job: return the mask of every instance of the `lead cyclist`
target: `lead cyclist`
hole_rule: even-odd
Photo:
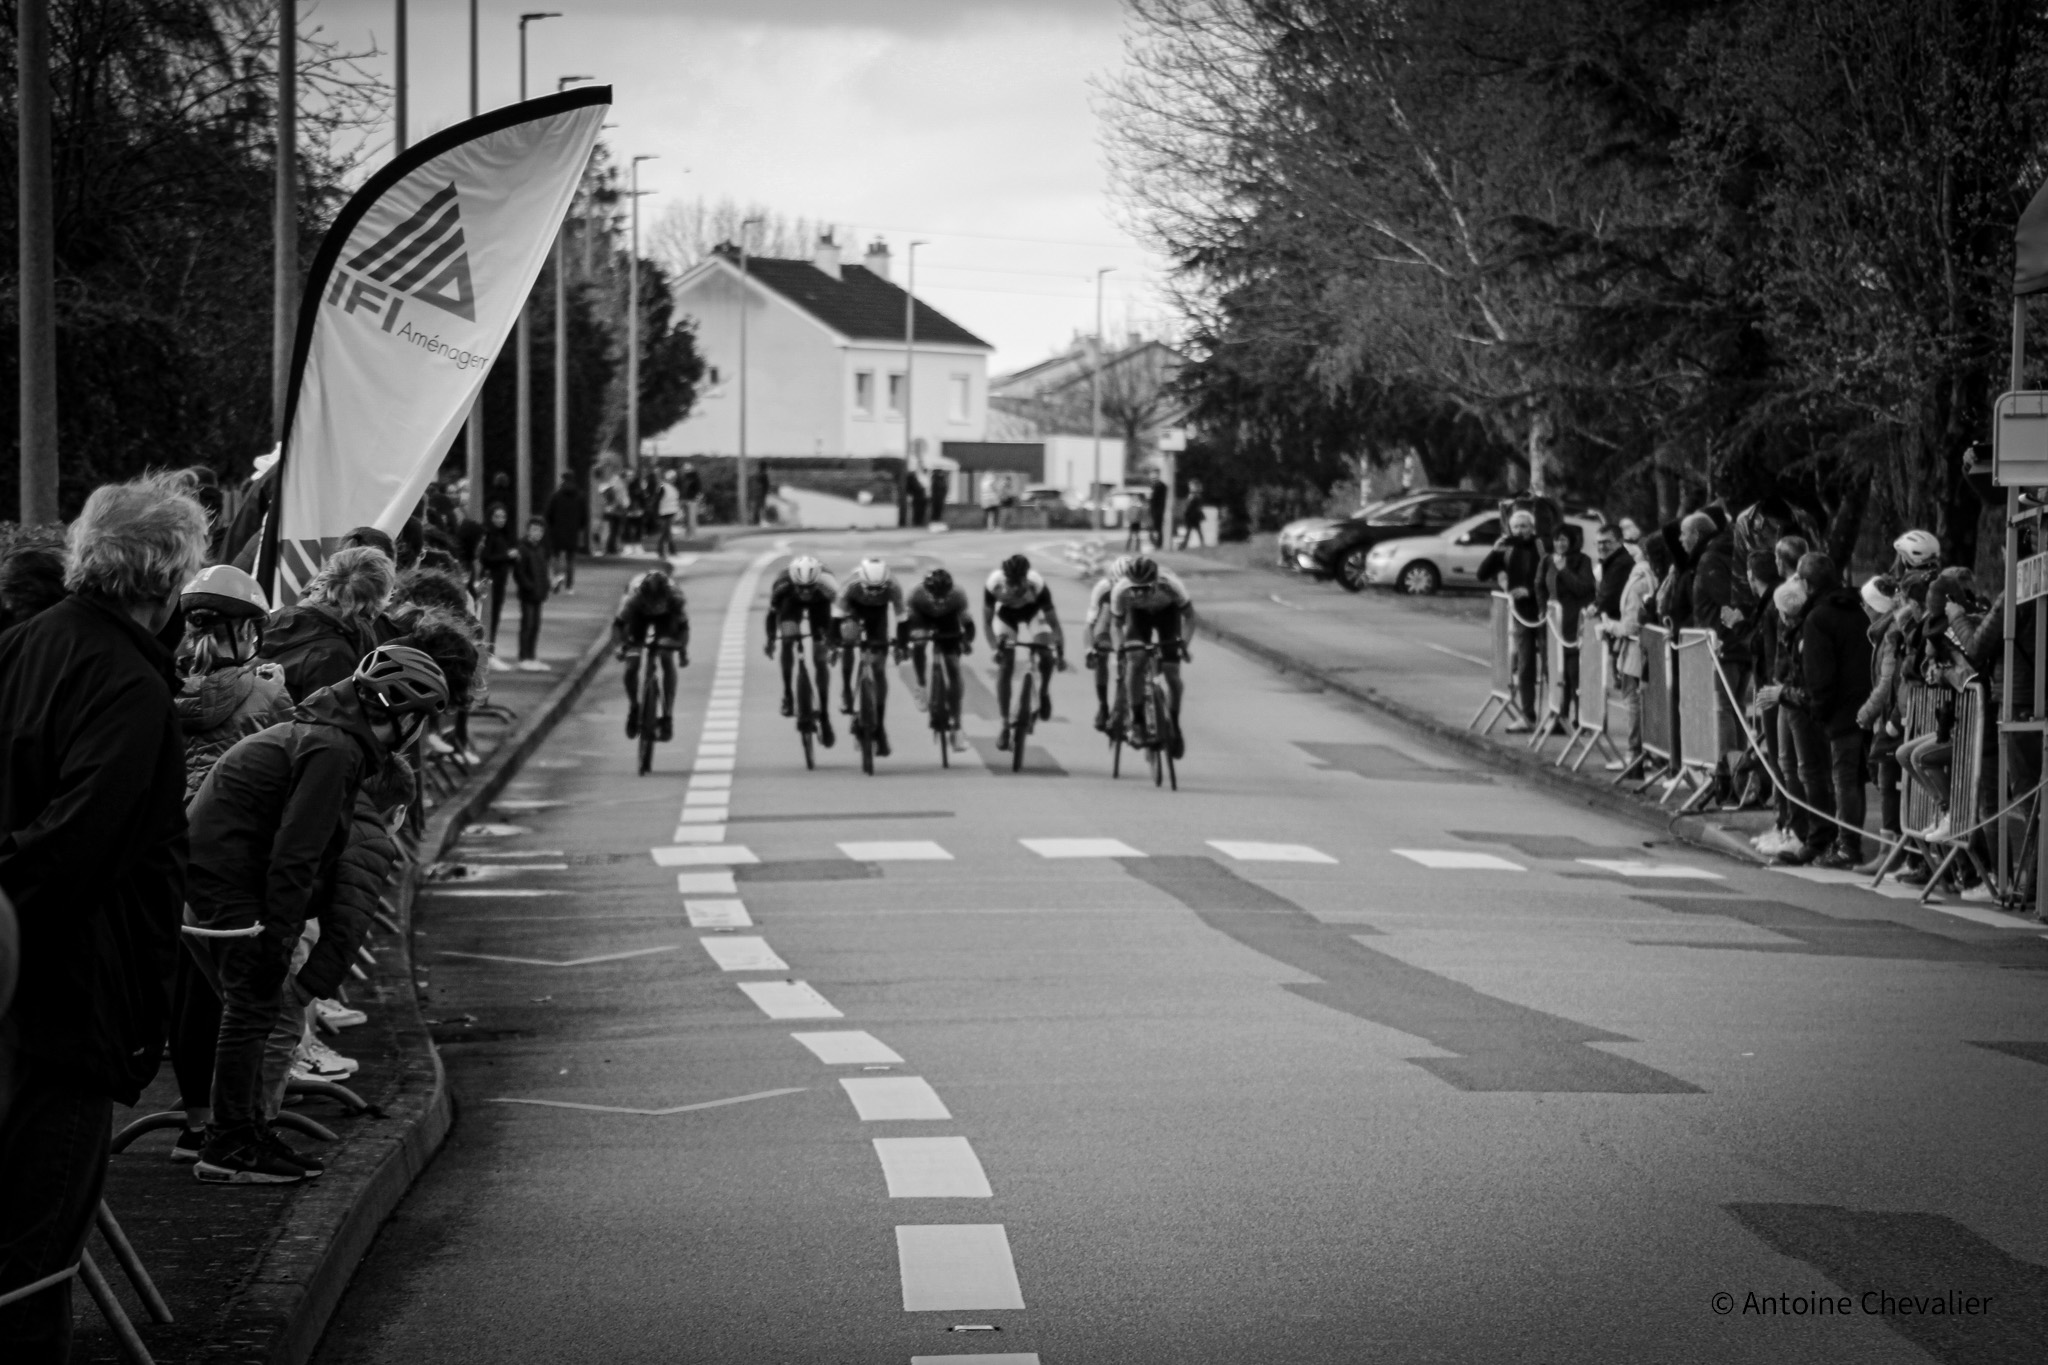
[[[1185,744],[1180,722],[1183,692],[1180,663],[1191,658],[1187,645],[1193,613],[1191,598],[1180,579],[1147,556],[1132,557],[1124,580],[1109,594],[1112,648],[1119,661],[1114,723],[1122,733],[1129,733],[1130,704],[1122,651],[1126,643],[1158,642],[1158,666],[1167,681],[1172,734],[1169,750],[1176,762],[1184,756]]]
[[[1051,643],[1052,651],[1036,655],[1042,676],[1037,719],[1050,720],[1052,713],[1050,683],[1055,667],[1064,668],[1064,637],[1049,587],[1023,554],[1011,555],[987,580],[984,591],[984,629],[990,641],[997,668],[997,696],[1003,722],[997,748],[1007,751],[1011,742],[1011,691],[1015,651],[1004,647],[1012,642]]]

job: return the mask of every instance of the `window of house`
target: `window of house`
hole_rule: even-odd
[[[720,385],[722,377],[718,367],[714,365],[707,367],[706,378],[708,386],[714,389]]]
[[[948,409],[948,417],[951,422],[964,423],[969,420],[970,386],[970,377],[965,374],[955,374],[950,377]]]
[[[872,416],[874,411],[874,371],[857,371],[854,376],[854,394],[853,403],[855,414],[862,417]]]
[[[904,409],[904,383],[906,376],[901,373],[891,373],[888,378],[887,402],[889,416],[900,417]]]

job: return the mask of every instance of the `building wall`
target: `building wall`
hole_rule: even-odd
[[[836,338],[807,315],[757,285],[749,293],[747,426],[749,455],[842,455],[845,425],[841,402],[842,351]],[[719,381],[707,384],[690,416],[648,442],[649,449],[657,453],[731,456],[739,450],[739,307],[741,284],[735,269],[705,271],[677,293],[676,312],[696,319],[698,348]]]
[[[914,412],[913,435],[923,440],[926,465],[939,465],[942,442],[982,440],[988,418],[986,353],[918,347],[916,351],[910,399]],[[904,425],[900,412],[890,410],[889,381],[904,374],[905,356],[902,346],[856,341],[843,350],[843,392],[845,399],[844,453],[855,456],[901,455],[905,452]],[[872,375],[873,410],[863,414],[856,401],[862,373]],[[958,385],[964,382],[964,413],[959,405]]]
[[[1049,436],[1041,438],[1045,445],[1044,482],[1062,488],[1070,505],[1078,505],[1089,497],[1091,481],[1095,470],[1095,443],[1092,437],[1070,436]],[[1105,436],[1101,440],[1101,482],[1112,489],[1122,485],[1125,478],[1125,450],[1122,438]]]

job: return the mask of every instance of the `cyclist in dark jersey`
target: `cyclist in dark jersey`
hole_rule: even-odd
[[[797,556],[773,581],[766,618],[766,654],[776,658],[779,646],[782,683],[782,715],[795,715],[792,685],[797,639],[807,621],[812,641],[812,662],[818,698],[818,737],[823,746],[832,747],[835,738],[830,719],[830,659],[837,646],[836,633],[832,628],[833,609],[839,590],[839,584],[814,556]]]
[[[1052,644],[1052,652],[1038,655],[1041,680],[1038,720],[1049,720],[1052,714],[1050,683],[1055,667],[1064,667],[1064,637],[1049,587],[1023,554],[1012,555],[985,581],[983,609],[984,622],[997,663],[996,691],[1003,720],[997,748],[1007,750],[1010,743],[1010,705],[1014,651],[999,647],[1018,640]]]
[[[888,646],[891,638],[891,613],[903,611],[905,603],[903,592],[882,559],[871,557],[862,560],[840,591],[834,609],[840,623],[842,646],[842,711],[854,713],[853,669],[857,652],[862,645]],[[887,668],[875,669],[877,687],[875,752],[885,757],[891,754],[886,735]]]
[[[1168,685],[1170,714],[1173,724],[1171,751],[1176,761],[1184,756],[1184,739],[1179,725],[1183,692],[1180,664],[1189,657],[1187,638],[1193,613],[1191,598],[1180,579],[1147,556],[1132,557],[1124,579],[1111,592],[1109,602],[1113,649],[1120,652],[1126,642],[1144,643],[1156,640],[1159,647],[1158,666]],[[1130,721],[1130,699],[1126,694],[1123,670],[1119,670],[1116,721],[1120,728]]]
[[[927,687],[927,658],[925,642],[910,640],[913,633],[929,633],[931,648],[952,658],[946,709],[956,725],[955,746],[965,748],[956,731],[961,714],[963,677],[957,661],[962,654],[970,652],[975,630],[967,594],[956,585],[947,569],[933,569],[910,594],[896,634],[899,658],[907,648],[911,655],[919,688]]]
[[[658,724],[657,739],[668,742],[673,736],[672,710],[677,686],[677,668],[688,664],[689,619],[684,595],[664,571],[656,569],[634,578],[623,593],[612,628],[618,657],[626,662],[624,681],[629,702],[626,733],[629,738],[636,738],[644,719]],[[638,707],[641,655],[648,628],[654,628],[654,648],[660,659],[663,677],[662,712],[658,718],[642,718]]]

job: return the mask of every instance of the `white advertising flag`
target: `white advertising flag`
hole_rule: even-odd
[[[512,105],[446,129],[409,149],[371,178],[343,209],[314,259],[300,308],[277,501],[267,522],[258,575],[277,603],[289,603],[343,534],[366,524],[394,534],[403,526],[446,453],[533,288],[582,178],[611,99],[611,87],[595,85]]]

